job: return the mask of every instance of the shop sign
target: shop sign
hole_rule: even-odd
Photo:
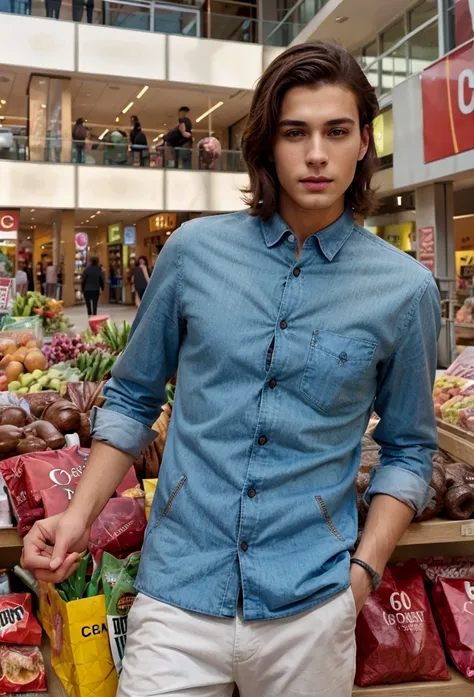
[[[419,241],[419,256],[418,260],[430,270],[435,275],[435,232],[434,227],[428,226],[430,227],[425,227],[419,228],[419,233],[418,237]]]
[[[177,223],[177,217],[176,213],[160,213],[149,218],[149,232],[171,231],[176,229]]]
[[[136,230],[134,226],[128,226],[124,228],[124,244],[128,246],[135,246],[136,244]]]
[[[85,232],[80,232],[75,235],[75,240],[76,250],[79,251],[84,251],[87,249],[88,245],[88,236]]]
[[[421,79],[423,115],[424,160],[427,163],[448,157],[474,148],[474,40],[424,70]]]
[[[4,239],[16,239],[18,234],[19,226],[19,212],[14,210],[0,210],[0,237]]]
[[[118,243],[122,243],[122,227],[120,223],[118,224],[108,225],[108,244]]]
[[[8,305],[11,298],[12,294],[13,279],[9,278],[0,278],[0,309],[4,310],[8,310]]]

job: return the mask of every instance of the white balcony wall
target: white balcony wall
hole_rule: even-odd
[[[125,78],[151,82],[173,81],[183,84],[208,86],[233,90],[251,90],[267,65],[282,49],[252,44],[164,34],[111,27],[90,25],[34,17],[0,14],[2,37],[0,44],[0,65],[15,66],[48,71],[54,74],[75,73],[116,79]]]
[[[244,209],[240,189],[248,184],[248,176],[243,173],[172,170],[126,167],[108,167],[0,161],[0,208],[42,208],[71,209],[187,211],[228,212]]]
[[[73,71],[75,67],[74,55],[75,47],[75,39],[74,24],[49,20],[41,18],[18,16],[11,14],[0,14],[1,39],[0,44],[0,64],[15,66],[25,66],[31,69]]]
[[[17,208],[25,206],[38,208],[42,207],[49,208],[75,208],[75,184],[76,166],[66,164],[49,164],[26,162],[13,162],[0,160],[0,207]]]
[[[142,210],[165,210],[163,191],[164,173],[162,169],[128,168],[100,167],[78,167],[77,207],[85,209]]]
[[[79,72],[107,76],[138,78],[149,81],[166,79],[166,35],[142,31],[141,32],[109,27],[80,24],[77,31],[78,63],[76,68]]]
[[[203,171],[196,172],[180,170],[167,170],[166,175],[166,200],[167,210],[186,211],[198,211],[221,212],[236,211],[244,208],[239,189],[248,184],[248,176],[244,173],[218,173]]]

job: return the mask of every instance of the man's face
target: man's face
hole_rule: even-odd
[[[295,87],[288,91],[283,99],[278,127],[273,149],[273,156],[282,196],[303,210],[324,210],[340,202],[353,180],[358,160],[363,159],[369,145],[369,134],[366,126],[361,134],[356,98],[352,92],[340,86],[323,84],[315,87]]]

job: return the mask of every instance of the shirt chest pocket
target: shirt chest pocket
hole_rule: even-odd
[[[307,360],[300,387],[301,391],[309,401],[321,411],[329,413],[339,410],[353,403],[367,402],[367,409],[375,396],[375,384],[376,386],[374,359],[377,344],[368,341],[347,337],[327,331],[316,330],[313,334]]]

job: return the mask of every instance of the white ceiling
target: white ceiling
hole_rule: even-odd
[[[328,0],[327,4],[323,7],[298,36],[298,43],[317,39],[337,42],[350,51],[354,51],[373,40],[378,32],[385,28],[398,18],[403,12],[419,4],[420,0],[359,0]],[[340,17],[348,17],[347,21],[339,23],[335,20]]]
[[[136,224],[138,220],[151,215],[158,211],[123,211],[119,210],[113,211],[79,210],[74,210],[76,226],[80,226],[82,230],[92,230],[101,225],[107,225],[121,222],[127,225],[132,225]],[[35,226],[42,225],[52,225],[57,211],[50,209],[27,209],[23,208],[20,212],[20,227],[26,231],[30,230],[34,232]],[[93,214],[94,218],[90,218]]]
[[[180,106],[185,105],[191,109],[190,115],[196,133],[207,132],[207,118],[196,125],[195,119],[221,100],[225,103],[212,114],[212,128],[216,131],[223,131],[248,113],[252,94],[248,91],[197,89],[183,88],[168,82],[160,86],[151,86],[140,100],[136,98],[145,83],[118,81],[111,82],[77,78],[71,78],[72,109],[73,121],[82,116],[92,129],[93,135],[98,136],[107,128],[115,125],[115,117],[120,116],[119,126],[129,128],[131,114],[138,114],[143,127],[152,135],[159,134],[177,124],[177,112]],[[14,123],[20,125],[26,124],[27,116],[27,92],[30,73],[26,71],[0,69],[0,99],[6,100],[6,105],[0,107],[0,115],[5,116],[5,125]],[[134,105],[126,115],[120,114],[130,101],[134,101]]]

